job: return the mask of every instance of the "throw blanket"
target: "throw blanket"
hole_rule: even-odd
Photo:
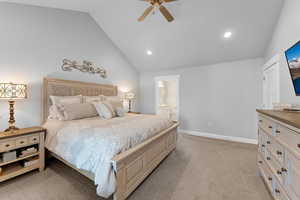
[[[94,174],[95,185],[97,185],[97,193],[99,196],[107,198],[115,192],[116,188],[116,179],[113,167],[112,159],[114,156],[131,148],[154,136],[163,130],[168,128],[173,124],[170,120],[158,116],[150,115],[131,115],[131,114],[124,117],[114,118],[109,120],[105,120],[98,118],[93,118],[71,121],[66,121],[48,120],[44,126],[48,131],[46,139],[46,146],[49,150],[58,155],[81,170],[85,170]]]

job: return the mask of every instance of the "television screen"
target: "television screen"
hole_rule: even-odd
[[[294,87],[296,95],[299,96],[300,96],[300,40],[299,42],[285,52],[286,57],[290,72]]]

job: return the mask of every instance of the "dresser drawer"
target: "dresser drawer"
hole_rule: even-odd
[[[262,158],[261,155],[258,155],[258,159],[257,157],[258,162],[258,166],[260,170],[262,176],[269,189],[272,191],[273,189],[272,190],[273,184],[273,179],[274,179],[272,174],[265,162]]]
[[[16,147],[16,143],[15,140],[5,140],[7,141],[0,142],[0,152],[3,152],[8,151],[15,148]]]
[[[17,147],[22,147],[28,145],[28,137],[19,137],[21,138],[16,138],[16,147],[19,148]]]
[[[269,166],[272,170],[272,171],[279,181],[281,185],[282,183],[283,185],[285,178],[285,173],[283,169],[285,169],[275,158],[273,154],[267,150],[266,151],[266,159]]]
[[[284,165],[285,157],[285,150],[283,146],[278,143],[275,139],[272,139],[271,142],[271,144],[267,146],[269,151],[270,151],[276,160],[282,165]]]
[[[276,130],[278,133],[276,137],[277,139],[287,146],[288,146],[288,148],[297,153],[299,153],[299,157],[300,155],[300,134],[293,131],[280,125],[279,125]]]
[[[290,200],[290,199],[280,183],[279,183],[275,180],[274,179],[273,186],[273,194],[275,199],[278,200]]]
[[[35,144],[39,143],[40,139],[39,134],[36,134],[28,136],[28,143],[31,144]]]
[[[292,200],[299,200],[300,198],[300,159],[295,157],[293,154],[289,153],[287,155],[287,161],[288,165],[287,174],[286,189],[288,193]]]
[[[262,129],[268,133],[268,134],[273,135],[274,122],[272,122],[272,121],[260,116],[259,119],[259,125]]]

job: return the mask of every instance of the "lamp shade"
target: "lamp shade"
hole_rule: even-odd
[[[125,94],[125,99],[126,99],[130,100],[135,99],[135,94],[131,92],[129,92]]]
[[[27,86],[24,84],[5,83],[4,83],[0,83],[0,99],[16,100],[17,99],[26,99],[27,97]]]

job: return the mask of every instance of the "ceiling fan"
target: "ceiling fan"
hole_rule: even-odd
[[[165,3],[167,3],[176,1],[178,0],[142,0],[140,1],[145,1],[150,3],[152,5],[146,9],[141,17],[138,18],[138,21],[144,21],[146,17],[156,9],[158,8],[162,14],[167,20],[169,22],[171,22],[175,19],[174,18],[165,6],[162,5]]]

